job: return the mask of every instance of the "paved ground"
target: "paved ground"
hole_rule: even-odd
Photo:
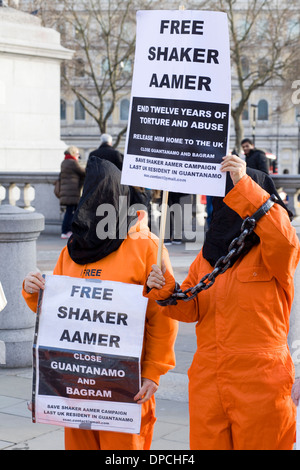
[[[19,369],[10,369],[0,368],[0,449],[5,450],[63,450],[64,446],[63,437],[63,428],[32,423],[30,413],[27,408],[27,403],[31,398],[32,373],[31,368]],[[196,341],[194,331],[195,324],[184,324],[180,323],[176,345],[177,364],[174,370],[162,377],[160,386],[156,395],[157,401],[157,422],[155,428],[152,450],[189,450],[188,410],[187,371],[196,347]],[[58,235],[47,235],[41,234],[37,244],[37,263],[40,270],[46,273],[51,273],[60,251],[66,242],[60,239]],[[168,247],[176,278],[180,282],[184,279],[190,265],[194,259],[201,246],[201,238],[197,244],[186,244]]]

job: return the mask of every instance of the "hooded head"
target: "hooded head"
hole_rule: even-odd
[[[69,254],[73,261],[79,264],[83,264],[95,262],[105,257],[119,248],[126,236],[129,226],[137,216],[136,214],[128,215],[130,204],[130,194],[129,187],[120,184],[121,172],[114,164],[106,160],[91,156],[88,161],[83,191],[78,207],[73,218],[72,229],[73,234],[68,241],[68,248]],[[99,236],[99,231],[96,227],[103,222],[102,228],[106,226],[108,229],[103,236]],[[110,227],[114,228],[109,234]]]
[[[223,202],[223,198],[217,197],[213,197],[213,211],[211,223],[206,235],[202,253],[205,259],[213,266],[220,257],[226,255],[230,244],[232,240],[240,235],[243,219]],[[261,187],[271,195],[274,194],[277,198],[276,203],[280,204],[288,213],[290,220],[293,215],[287,208],[278,193],[271,177],[265,173],[255,169],[247,168],[246,171],[249,176]],[[246,254],[254,245],[259,243],[259,238],[253,231],[252,234],[245,239],[245,248],[242,254]],[[227,172],[226,189],[226,194],[233,188],[233,184],[229,174]]]

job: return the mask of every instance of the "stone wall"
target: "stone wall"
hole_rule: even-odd
[[[1,131],[0,150],[0,171],[58,171],[63,152],[67,146],[60,138],[60,65],[62,60],[71,58],[73,53],[60,45],[60,35],[54,30],[42,27],[39,19],[33,16],[11,8],[0,7],[0,127]]]

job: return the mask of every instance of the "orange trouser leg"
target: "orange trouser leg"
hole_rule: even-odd
[[[152,442],[152,438],[156,419],[154,414],[155,410],[155,401],[153,396],[149,401],[142,405],[142,410],[141,431],[139,435],[135,434],[124,433],[104,431],[93,431],[69,428],[65,428],[65,449],[68,450],[149,450]]]
[[[296,423],[292,405],[290,402],[290,397],[280,399],[275,406],[260,406],[259,403],[251,409],[245,405],[244,413],[239,413],[238,417],[233,411],[234,420],[232,426],[233,445],[235,450],[292,450],[295,441]]]
[[[196,358],[193,363],[189,371],[189,401],[190,423],[190,446],[191,450],[232,450],[232,442],[230,424],[229,420],[223,408],[217,384],[217,375],[215,371],[215,361],[205,360],[205,365],[199,364]]]
[[[100,433],[97,431],[87,431],[79,429],[71,428],[65,428],[65,449],[73,451],[74,450],[100,450]]]
[[[289,352],[280,350],[273,353],[239,354],[224,354],[214,359],[212,355],[196,355],[189,372],[190,382],[189,389],[190,411],[190,446],[192,450],[292,450],[295,439],[295,408],[291,399],[291,388],[293,381],[293,369],[290,363]]]
[[[293,367],[288,349],[278,349],[278,351],[252,354],[228,355],[224,357],[224,366],[226,363],[226,373],[220,374],[219,381],[220,392],[227,397],[228,413],[231,424],[233,448],[237,450],[292,450],[295,439],[295,407],[291,399],[291,389],[293,381]]]

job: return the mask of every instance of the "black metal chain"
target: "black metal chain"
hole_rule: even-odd
[[[229,268],[230,268],[234,259],[241,255],[245,246],[245,239],[253,232],[257,222],[271,208],[277,198],[273,195],[251,216],[246,218],[243,222],[241,228],[241,234],[237,237],[233,239],[229,246],[227,255],[220,257],[215,264],[212,272],[205,275],[196,286],[188,288],[184,291],[180,290],[180,285],[176,282],[174,292],[170,297],[164,300],[158,300],[156,301],[160,306],[176,305],[178,300],[189,301],[196,297],[199,293],[210,288],[215,282],[217,276],[224,273]]]

